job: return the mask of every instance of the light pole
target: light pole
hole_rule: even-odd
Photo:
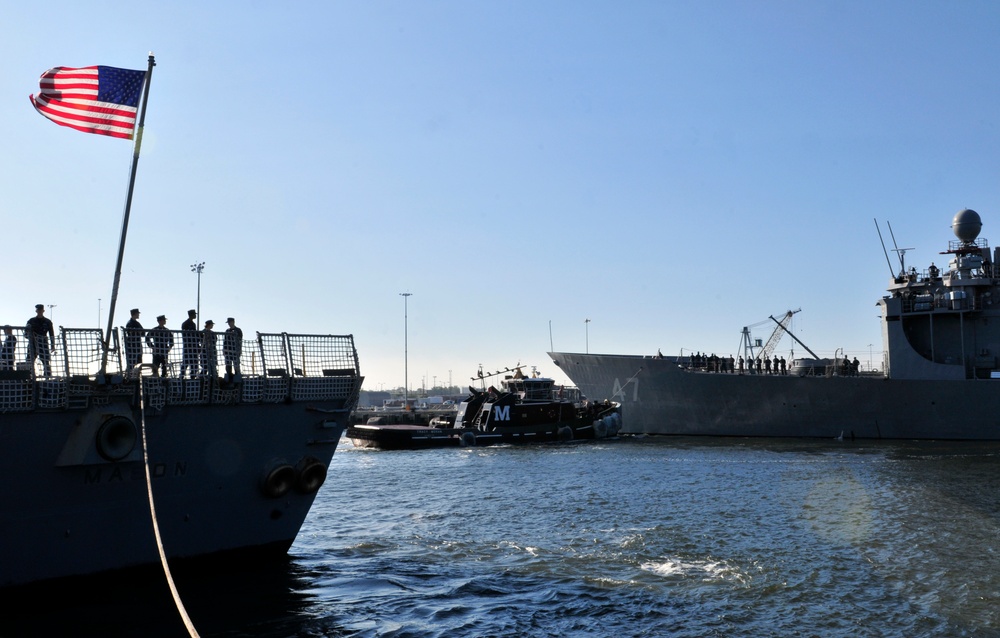
[[[205,265],[205,262],[199,262],[191,265],[191,271],[197,273],[197,301],[196,310],[198,319],[200,320],[200,280],[203,269]]]
[[[586,353],[589,354],[589,324],[591,320],[588,318],[586,319],[585,319],[586,341]]]
[[[53,317],[54,316],[52,310],[57,305],[55,304],[48,304],[47,306],[49,310],[49,320],[54,322]]]
[[[869,350],[869,372],[872,371],[872,350],[873,344],[868,344]]]
[[[408,307],[408,297],[412,296],[412,292],[398,293],[404,297],[404,409],[407,409],[408,405]]]

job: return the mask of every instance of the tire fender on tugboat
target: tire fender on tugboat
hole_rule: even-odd
[[[621,418],[619,413],[616,412],[604,417],[603,421],[605,425],[608,436],[612,436],[617,435],[621,428]]]
[[[593,422],[592,426],[595,439],[604,439],[607,435],[607,427],[603,419],[598,419]]]
[[[461,434],[460,438],[460,442],[461,446],[466,447],[476,447],[476,437],[475,433],[470,431],[466,431]]]
[[[570,441],[574,438],[572,429],[568,426],[561,426],[558,430],[558,436],[560,440],[565,441]]]

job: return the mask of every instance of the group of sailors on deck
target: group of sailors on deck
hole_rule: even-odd
[[[785,357],[756,357],[744,359],[741,355],[737,360],[732,355],[720,357],[714,354],[704,355],[699,352],[690,356],[687,366],[690,370],[714,373],[781,375],[788,375]],[[859,376],[860,364],[856,356],[852,361],[845,356],[842,360],[835,360],[836,372],[843,376]],[[663,358],[662,354],[658,353],[657,358]]]
[[[860,363],[856,356],[852,361],[845,356],[843,360],[839,364],[841,376],[859,376]]]
[[[127,371],[129,375],[137,374],[137,368],[142,360],[145,344],[152,354],[152,376],[168,376],[168,357],[174,346],[173,332],[166,327],[166,315],[157,316],[157,327],[147,330],[139,323],[140,311],[135,308],[130,311],[131,318],[125,327],[124,347]],[[212,320],[205,321],[203,329],[199,330],[196,323],[197,310],[191,309],[181,327],[183,349],[179,377],[184,378],[186,373],[191,377],[217,377],[217,334]],[[40,360],[46,378],[51,376],[51,353],[56,347],[53,323],[44,314],[45,306],[39,303],[35,307],[36,315],[27,321],[24,329],[27,342],[26,362],[31,365],[36,359]],[[227,381],[239,379],[241,375],[240,363],[243,344],[243,331],[236,326],[234,317],[227,318],[228,326],[223,335],[223,350]],[[10,324],[2,327],[5,333],[0,342],[0,370],[13,370],[17,339]]]
[[[732,355],[719,357],[715,354],[705,355],[699,352],[691,355],[689,367],[693,369],[707,372],[720,373],[783,375],[787,374],[786,360],[782,357],[775,356],[771,359],[767,357],[758,357],[745,359],[741,356],[736,360]]]
[[[168,356],[174,345],[173,333],[165,326],[167,319],[163,314],[157,317],[158,325],[147,332],[139,322],[140,311],[136,308],[131,310],[131,317],[125,328],[125,350],[127,367],[131,372],[142,361],[143,343],[152,351],[153,376],[168,377]],[[191,308],[188,312],[188,319],[181,325],[183,351],[179,377],[183,379],[186,372],[191,378],[202,377],[217,377],[217,334],[212,320],[205,321],[203,330],[198,330],[196,322],[197,311]],[[226,320],[229,326],[224,333],[223,346],[227,381],[241,377],[240,363],[243,341],[243,331],[235,325],[235,319],[231,317]]]

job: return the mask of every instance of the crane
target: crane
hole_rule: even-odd
[[[769,317],[772,321],[775,321],[777,325],[761,352],[761,358],[769,358],[773,352],[781,338],[784,332],[788,331],[788,327],[794,314],[801,311],[801,308],[794,311],[789,310],[780,321],[776,320],[773,315]]]
[[[811,354],[815,358],[819,358],[787,328],[794,314],[800,312],[802,308],[794,310],[788,310],[780,321],[772,315],[768,319],[777,324],[766,344],[762,345],[760,339],[751,339],[750,328],[765,324],[766,320],[743,328],[741,344],[747,361],[751,361],[757,358],[769,358],[775,349],[783,334],[787,332],[791,337]],[[760,352],[755,352],[755,348],[760,348]]]

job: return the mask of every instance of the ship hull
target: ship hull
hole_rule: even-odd
[[[347,436],[355,447],[384,450],[412,450],[451,447],[461,446],[460,431],[453,428],[437,428],[421,425],[399,424],[383,424],[375,425],[359,424],[348,427]]]
[[[0,474],[5,489],[0,518],[0,587],[7,588],[161,564],[161,556],[188,561],[222,555],[285,552],[293,542],[319,490],[326,482],[334,452],[356,404],[362,381],[352,336],[260,333],[244,353],[252,372],[226,380],[207,375],[189,379],[158,377],[110,366],[108,375],[85,374],[100,331],[63,329],[57,366],[64,376],[43,375],[29,363],[14,370],[0,368],[0,447],[6,451]]]
[[[153,501],[164,551],[168,558],[192,558],[254,548],[277,553],[285,552],[294,539],[316,495],[316,482],[322,483],[347,420],[344,402],[292,403],[277,404],[168,406],[154,414],[147,410],[145,425]],[[135,448],[121,461],[106,461],[95,448],[98,435],[89,425],[93,412],[111,412],[138,425],[142,423],[138,410],[113,404],[81,412],[59,411],[4,415],[0,424],[0,445],[9,452],[0,474],[7,487],[0,519],[0,587],[158,563],[159,558],[150,511],[140,426]],[[313,467],[310,486],[295,486],[296,476],[289,471],[271,481],[290,480],[287,486],[267,484],[269,471],[286,465],[300,471],[310,463]]]
[[[747,375],[693,371],[682,367],[676,359],[628,355],[549,353],[550,357],[587,396],[608,397],[621,403],[623,433],[644,434],[767,437],[791,437],[899,439],[1000,440],[1000,380],[920,380],[857,376],[803,377],[788,375]]]
[[[508,444],[513,445],[607,438],[615,436],[620,419],[615,418],[613,431],[606,423],[596,427],[594,419],[571,419],[566,421],[507,427],[502,427],[487,431],[469,427],[463,428],[435,428],[426,426],[404,425],[355,425],[348,428],[346,436],[351,440],[355,447],[385,450],[410,450],[451,447],[469,447]]]

